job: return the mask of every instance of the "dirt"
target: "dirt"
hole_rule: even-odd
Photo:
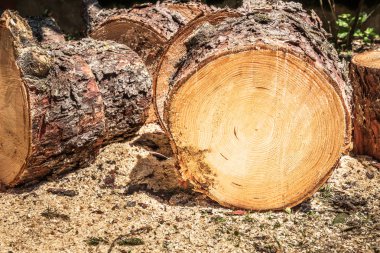
[[[41,183],[5,191],[0,194],[0,252],[202,252],[376,252],[380,252],[380,164],[367,157],[344,157],[327,184],[309,200],[294,208],[276,212],[265,212],[261,213],[223,208],[203,195],[181,188],[178,180],[175,163],[168,141],[157,125],[152,124],[144,127],[134,139],[124,143],[111,145],[104,148],[93,165],[57,178],[48,178]]]

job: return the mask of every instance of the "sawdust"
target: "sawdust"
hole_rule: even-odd
[[[112,244],[111,252],[371,252],[380,252],[380,172],[375,161],[365,157],[355,158],[347,156],[342,158],[340,167],[336,170],[327,184],[308,201],[291,210],[279,212],[252,213],[241,211],[237,212],[220,206],[203,195],[179,188],[179,183],[174,160],[168,141],[157,125],[151,124],[143,128],[133,140],[120,144],[114,144],[104,148],[93,165],[58,178],[51,178],[37,185],[9,190],[0,194],[0,252],[109,252]]]

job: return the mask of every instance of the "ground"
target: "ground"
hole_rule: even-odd
[[[130,141],[105,147],[99,155],[96,162],[90,167],[72,172],[58,178],[48,178],[41,183],[5,191],[0,194],[0,252],[175,252],[360,252],[380,252],[380,164],[367,157],[342,157],[341,164],[325,186],[309,200],[294,208],[275,212],[249,212],[224,208],[200,194],[180,188],[176,172],[175,162],[165,135],[160,131],[157,125],[151,124],[142,128],[138,135]]]

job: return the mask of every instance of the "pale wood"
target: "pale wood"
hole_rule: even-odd
[[[20,71],[16,65],[15,56],[15,51],[13,47],[13,38],[11,32],[3,26],[0,26],[0,177],[4,183],[9,183],[17,176],[19,169],[25,165],[25,158],[29,155],[30,141],[30,120],[28,99],[24,84],[20,77]],[[10,168],[19,168],[13,170]]]

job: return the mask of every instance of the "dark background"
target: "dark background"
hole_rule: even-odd
[[[13,9],[18,11],[23,17],[31,16],[48,15],[54,17],[65,32],[72,35],[79,36],[84,35],[85,26],[82,17],[82,11],[81,0],[0,0],[0,12],[5,9]],[[313,9],[317,12],[324,22],[326,30],[329,30],[329,22],[331,25],[332,19],[332,15],[327,0],[323,0],[324,6],[324,13],[320,6],[320,0],[294,0],[300,2],[308,9]],[[369,12],[376,9],[373,14],[365,25],[365,26],[374,27],[379,35],[380,33],[380,0],[366,0],[365,2],[364,11]],[[136,3],[151,2],[156,2],[153,0],[98,0],[103,7],[109,8],[116,7],[129,7]],[[359,0],[335,0],[336,6],[336,11],[338,14],[345,13],[354,13],[357,9]],[[206,4],[221,6],[227,6],[235,8],[241,5],[241,0],[203,0]]]

